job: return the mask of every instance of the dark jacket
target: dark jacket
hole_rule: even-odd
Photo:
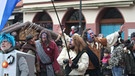
[[[125,55],[125,63],[126,67],[125,65],[126,71],[126,73],[131,74],[135,74],[135,61],[132,54],[130,53],[132,52],[126,52]]]

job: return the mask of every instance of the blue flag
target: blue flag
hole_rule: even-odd
[[[0,0],[0,31],[3,29],[10,16],[12,13],[12,12],[14,9],[16,5],[20,0]]]

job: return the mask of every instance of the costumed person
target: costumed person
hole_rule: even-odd
[[[124,45],[123,42],[125,41],[120,38],[119,37],[117,41],[113,46],[113,48],[111,53],[111,57],[109,61],[109,64],[112,70],[112,75],[115,76],[123,76],[124,74],[125,63],[124,60]]]
[[[21,47],[21,51],[27,53],[31,54],[35,56],[36,55],[36,51],[35,42],[36,38],[32,35],[30,33],[27,37],[26,35],[26,43]]]
[[[0,53],[0,65],[1,63],[0,70],[0,76],[34,76],[34,67],[33,69],[34,65],[34,57],[30,55],[19,51],[15,49],[15,40],[14,36],[13,36],[8,33],[3,33],[1,34],[0,35],[0,46],[1,50]]]
[[[87,44],[89,48],[87,48],[87,52],[89,56],[90,62],[89,61],[89,66],[86,72],[86,75],[93,76],[100,76],[100,65],[101,59],[100,61],[101,57],[100,59],[100,53],[101,55],[100,51],[102,47],[110,47],[114,45],[114,42],[115,44],[118,38],[122,32],[123,28],[123,26],[121,26],[120,30],[117,32],[113,33],[109,35],[105,38],[106,37],[102,38],[95,37],[94,32],[89,28],[84,30],[82,36],[84,40]]]
[[[65,71],[65,76],[71,75],[72,76],[72,75],[75,76],[82,76],[84,75],[87,68],[88,68],[89,62],[89,58],[86,52],[85,47],[86,49],[86,44],[80,35],[76,34],[74,34],[71,39],[69,45],[68,43],[68,48],[64,47],[57,59],[58,63],[62,66],[63,66],[63,67]],[[70,59],[69,57],[70,55]],[[67,50],[68,49],[70,50]]]
[[[55,76],[56,73],[57,75],[60,70],[60,66],[57,61],[58,60],[56,60],[59,54],[58,48],[55,42],[53,41],[55,40],[52,40],[51,36],[49,32],[50,31],[43,30],[40,32],[39,39],[40,40],[35,41],[37,53],[37,57],[38,57],[37,61],[39,65],[39,69],[36,70],[40,73],[40,76]]]
[[[30,34],[26,36],[26,43],[21,47],[21,51],[35,56],[35,66],[36,64],[36,59],[37,61],[36,56],[36,50],[35,43],[36,37],[31,34]],[[39,74],[36,72],[36,66],[35,69],[35,74]]]

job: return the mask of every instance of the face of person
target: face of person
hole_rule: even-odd
[[[35,42],[36,38],[34,37],[30,40],[30,44],[35,44]]]
[[[7,41],[8,40],[3,40],[3,41],[0,46],[1,50],[5,51],[9,49],[10,47],[11,49],[12,44]]]
[[[89,37],[94,38],[94,34],[92,30],[88,30],[87,33],[91,36]]]
[[[89,43],[93,42],[94,38],[94,34],[92,30],[88,30],[87,33],[87,39]]]
[[[74,49],[74,44],[72,38],[70,40],[70,45],[69,43],[70,49]]]
[[[71,45],[74,45],[73,40],[72,38],[70,41]]]
[[[43,42],[47,40],[47,34],[46,33],[42,33],[41,38]]]
[[[107,57],[109,54],[108,53],[104,53],[104,57]]]

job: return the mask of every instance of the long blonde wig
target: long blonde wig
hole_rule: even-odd
[[[74,52],[75,50],[77,54],[79,52],[86,48],[87,44],[85,42],[82,37],[79,36],[81,35],[75,34],[72,36],[73,43],[75,47],[74,50]]]

